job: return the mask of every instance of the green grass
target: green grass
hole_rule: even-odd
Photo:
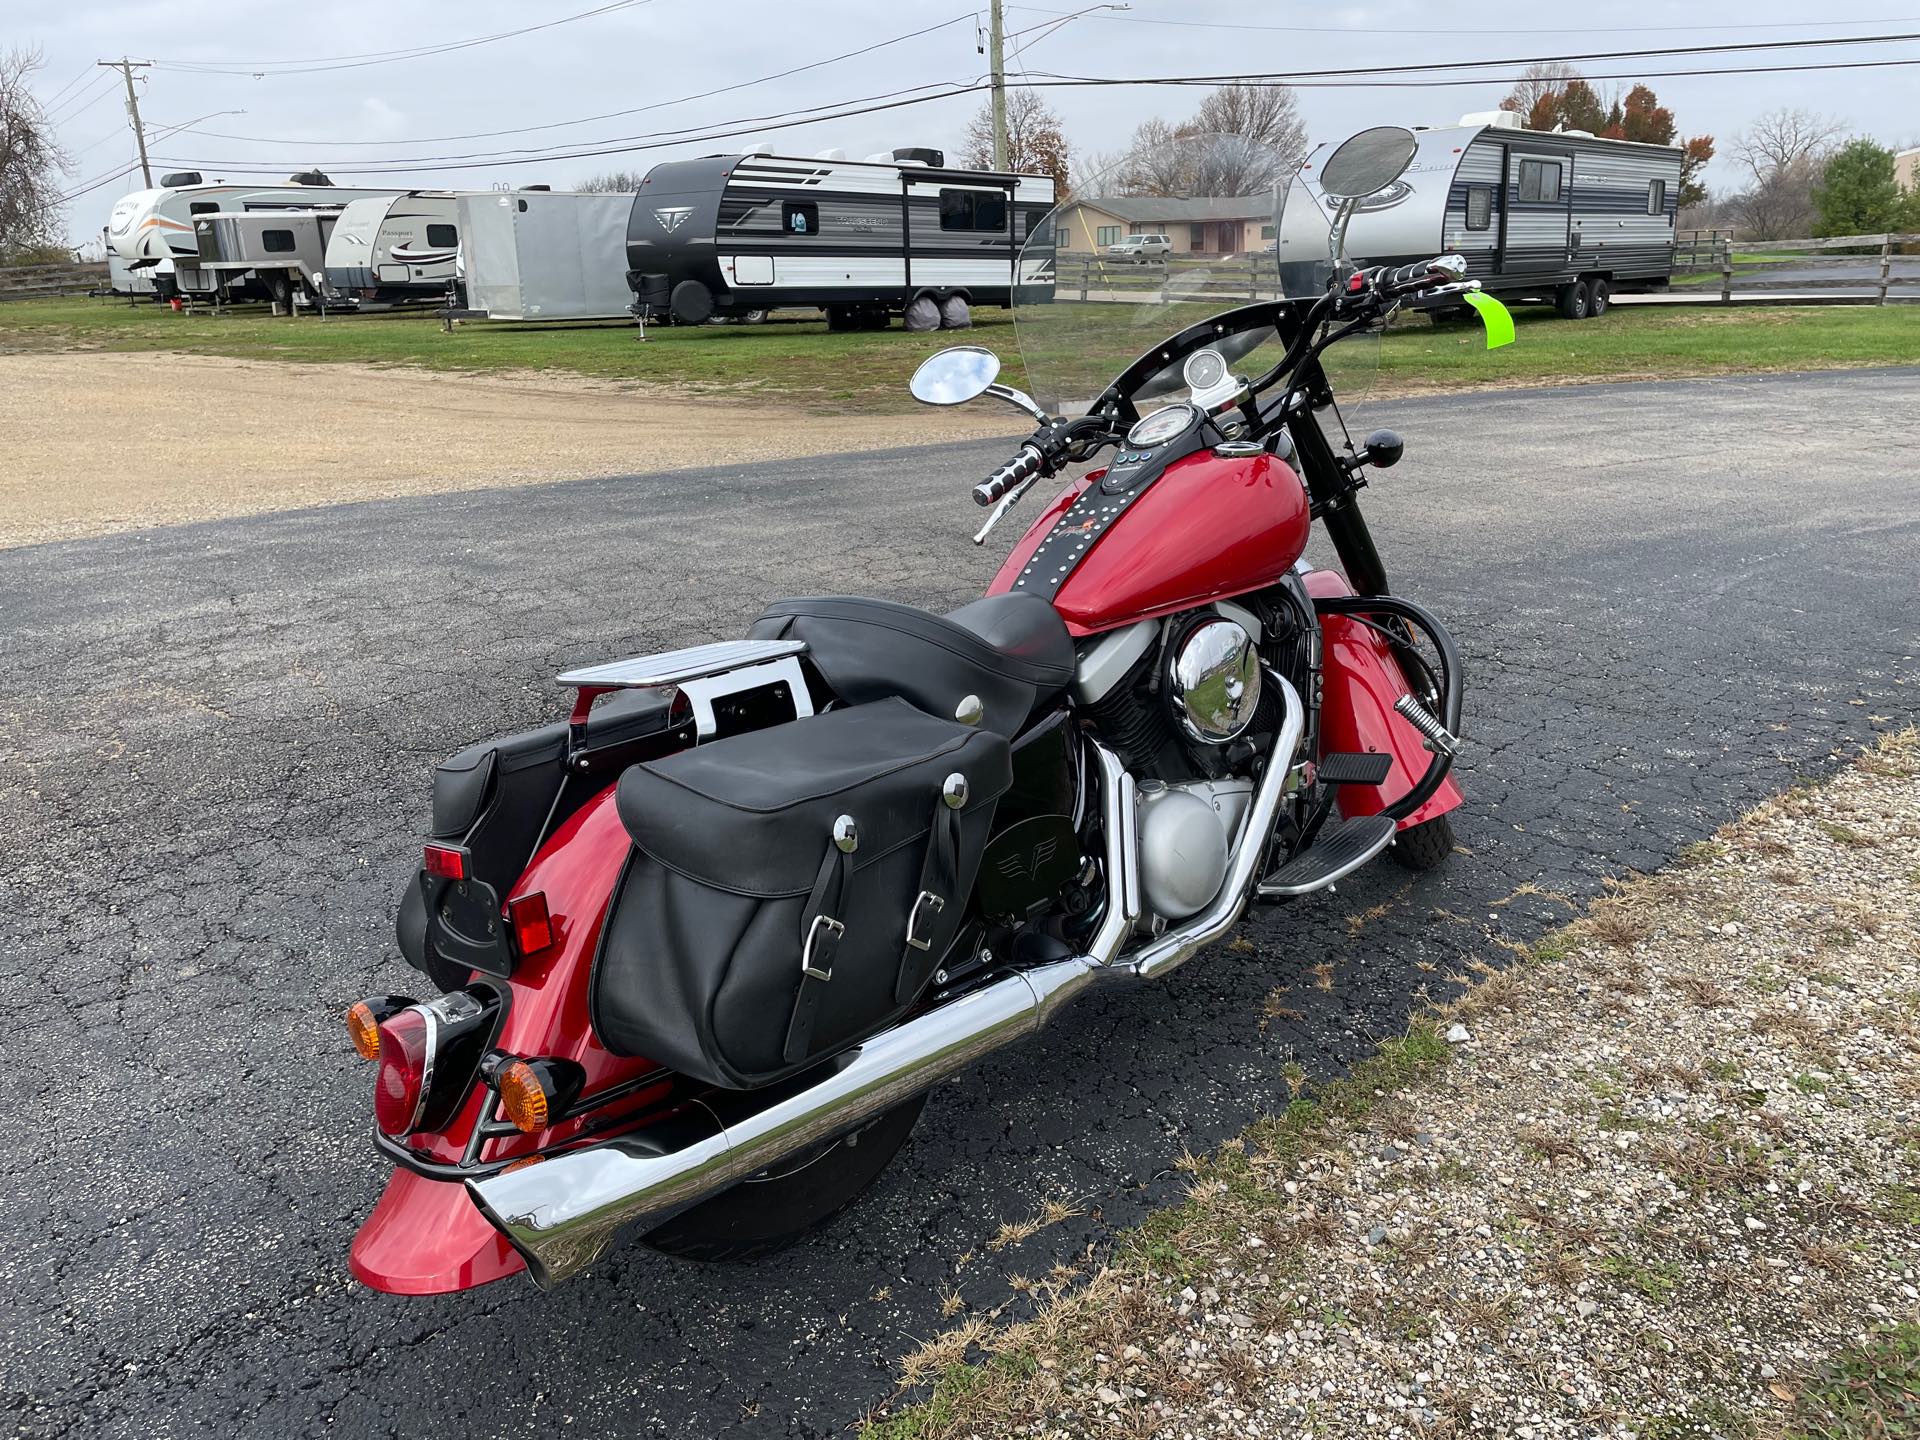
[[[1792,1440],[1888,1440],[1892,1437],[1920,1434],[1920,1324],[1906,1323],[1880,1329],[1869,1343],[1838,1355],[1801,1387],[1792,1420],[1785,1433]]]
[[[776,317],[761,326],[650,327],[643,345],[633,324],[529,325],[467,322],[446,333],[437,317],[421,314],[276,318],[253,306],[223,313],[180,314],[149,304],[69,298],[0,304],[0,353],[25,350],[180,351],[241,358],[320,363],[351,362],[416,366],[445,371],[540,371],[669,385],[700,391],[767,395],[769,399],[825,410],[913,407],[905,386],[921,359],[950,344],[968,340],[995,348],[1008,362],[1010,383],[1023,384],[1008,311],[977,311],[975,331],[967,335],[911,334],[905,331],[830,333],[823,320]]]
[[[448,371],[536,371],[666,385],[699,393],[754,396],[825,411],[911,408],[904,385],[922,358],[951,343],[979,343],[1000,352],[1009,384],[1027,385],[1009,312],[982,309],[971,333],[916,335],[897,327],[883,332],[829,333],[823,320],[779,316],[765,324],[652,328],[644,345],[631,325],[463,324],[449,334],[432,315],[274,318],[257,309],[186,315],[156,306],[77,298],[0,304],[0,351],[189,352],[254,359],[408,365]],[[1380,393],[1420,389],[1913,363],[1920,354],[1920,307],[1776,307],[1735,310],[1619,308],[1588,322],[1561,321],[1547,306],[1517,309],[1517,344],[1488,353],[1478,324],[1408,319],[1375,346],[1363,340],[1336,347],[1327,364],[1343,394],[1371,378],[1377,352]],[[1213,303],[1155,307],[1143,316],[1132,306],[1059,304],[1029,339],[1093,382],[1109,378],[1126,360],[1181,323],[1214,312]]]

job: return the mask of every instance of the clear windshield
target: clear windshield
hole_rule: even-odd
[[[1313,216],[1319,202],[1295,183],[1301,159],[1238,135],[1190,135],[1136,148],[1089,176],[1076,178],[1072,196],[1035,227],[1020,252],[1014,310],[1016,334],[1031,394],[1053,414],[1080,414],[1126,366],[1169,337],[1225,311],[1286,296],[1310,299],[1322,294],[1334,267],[1327,257],[1331,220]],[[1271,325],[1226,335],[1218,347],[1235,372],[1251,377],[1271,368],[1286,349]],[[1356,396],[1371,368],[1360,356],[1374,347],[1358,336],[1335,347],[1323,360],[1342,400]],[[1318,225],[1319,269],[1297,271],[1287,287],[1280,260],[1282,238]],[[1184,393],[1178,361],[1134,394],[1143,410]],[[1170,245],[1171,253],[1128,254],[1140,246],[1123,242],[1147,238]],[[1308,212],[1289,218],[1288,209],[1298,203]]]

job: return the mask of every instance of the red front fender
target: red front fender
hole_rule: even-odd
[[[1374,631],[1348,616],[1323,615],[1323,692],[1320,739],[1321,753],[1389,753],[1396,763],[1380,787],[1351,785],[1340,788],[1340,812],[1349,818],[1378,813],[1413,789],[1432,759],[1419,731],[1393,708],[1395,701],[1412,690],[1386,642]],[[1398,825],[1403,830],[1451,811],[1464,803],[1462,794],[1449,775],[1423,805]],[[1316,599],[1351,595],[1352,590],[1335,571],[1315,570],[1303,577],[1308,594]]]

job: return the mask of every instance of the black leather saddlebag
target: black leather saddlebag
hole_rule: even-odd
[[[645,1056],[690,1076],[730,1088],[750,1088],[783,1078],[887,1025],[916,1001],[959,931],[998,799],[1011,785],[1010,745],[996,733],[931,716],[896,698],[839,710],[711,743],[628,769],[619,783],[616,806],[634,847],[614,898],[591,981],[591,1017],[602,1042],[616,1054]]]

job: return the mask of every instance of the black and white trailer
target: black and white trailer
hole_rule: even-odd
[[[1552,302],[1570,319],[1604,312],[1614,290],[1663,290],[1672,278],[1682,150],[1604,138],[1580,131],[1535,132],[1521,128],[1519,116],[1503,111],[1464,116],[1458,126],[1419,130],[1415,160],[1397,183],[1359,203],[1346,234],[1346,256],[1356,264],[1401,264],[1443,253],[1459,253],[1468,261],[1468,276],[1504,300]],[[1290,295],[1317,287],[1326,272],[1328,229],[1335,205],[1319,192],[1316,167],[1332,150],[1323,144],[1310,152],[1287,192],[1276,249],[1283,286]]]
[[[885,326],[893,314],[905,314],[911,328],[964,325],[970,305],[1008,306],[1012,299],[1019,248],[1054,206],[1054,183],[1048,176],[949,168],[939,151],[914,149],[864,161],[750,153],[659,164],[646,175],[633,205],[627,236],[628,282],[636,297],[636,311],[690,324],[781,308],[822,308],[835,329]]]

